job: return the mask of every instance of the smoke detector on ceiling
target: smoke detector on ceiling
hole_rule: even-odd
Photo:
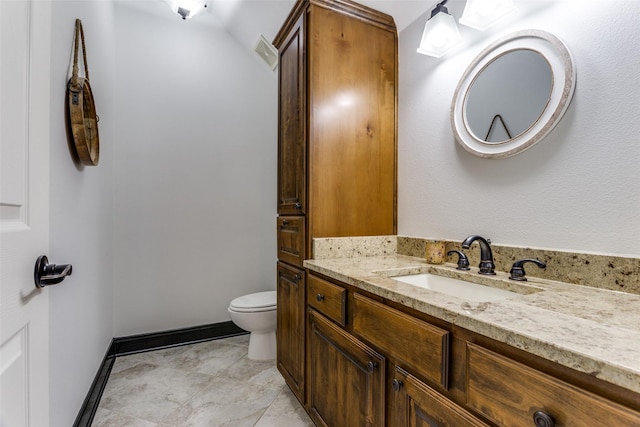
[[[256,54],[268,65],[271,70],[275,70],[278,64],[278,53],[276,49],[261,33],[253,49]]]

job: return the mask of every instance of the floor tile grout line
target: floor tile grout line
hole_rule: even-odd
[[[278,398],[283,394],[285,385],[281,387],[280,391],[274,398],[270,403],[270,404],[265,407],[261,415],[260,416],[253,425],[253,427],[254,427],[260,422],[267,412]]]

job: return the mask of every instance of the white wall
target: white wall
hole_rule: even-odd
[[[50,407],[51,427],[67,427],[72,425],[113,336],[112,273],[113,262],[112,239],[112,174],[114,137],[113,129],[114,101],[111,95],[114,86],[113,71],[114,39],[112,6],[109,2],[54,1],[52,11],[52,35],[50,199],[51,234],[49,260],[54,263],[73,263],[73,274],[61,284],[47,289],[50,294]],[[75,18],[81,18],[85,32],[92,89],[100,119],[101,154],[98,167],[79,167],[73,163],[67,141],[64,105],[74,30]]]
[[[465,43],[454,52],[438,59],[415,53],[428,14],[424,15],[400,34],[399,119],[399,233],[405,235],[460,240],[470,234],[482,234],[498,244],[638,256],[640,252],[640,193],[637,188],[640,146],[637,141],[640,134],[640,85],[640,57],[636,51],[640,38],[637,19],[640,14],[640,1],[619,0],[603,3],[599,1],[517,1],[520,10],[517,15],[484,33],[460,26]],[[529,150],[508,159],[488,160],[470,155],[455,142],[449,122],[449,109],[455,88],[466,67],[483,48],[504,34],[528,28],[542,29],[553,33],[563,40],[573,54],[577,68],[577,85],[573,101],[561,122],[544,140]],[[451,0],[446,7],[459,19],[464,1]]]
[[[229,320],[226,310],[229,301],[240,294],[275,288],[276,76],[222,30],[167,15],[166,19],[127,6],[125,2],[62,1],[53,2],[51,140],[51,262],[72,262],[74,274],[60,286],[51,289],[51,426],[72,425],[113,336],[120,336]],[[75,18],[82,19],[85,29],[92,86],[100,119],[101,153],[99,167],[77,167],[71,160],[65,127],[64,104]]]
[[[187,22],[168,14],[165,19],[117,3],[115,21],[117,38],[116,87],[115,198],[114,335],[120,336],[186,327],[230,320],[226,310],[231,299],[250,292],[275,289],[276,131],[276,74],[261,65],[252,52],[240,47],[225,31],[198,23],[198,16]]]

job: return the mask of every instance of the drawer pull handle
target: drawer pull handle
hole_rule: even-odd
[[[289,225],[289,221],[287,220],[283,220],[282,222],[282,226],[280,227],[285,227]]]
[[[374,372],[374,371],[377,366],[376,362],[370,361],[367,363],[367,369],[370,373]]]
[[[555,427],[555,419],[550,415],[542,411],[536,411],[533,415],[533,420],[535,424],[536,427]]]
[[[325,295],[319,294],[316,295],[316,299],[319,303],[320,302],[324,301],[325,297],[323,296]]]
[[[294,207],[299,210],[302,209],[302,204],[300,202],[296,202],[298,203],[295,203]]]
[[[392,389],[397,392],[398,391],[403,387],[403,383],[401,380],[395,379],[392,382]]]
[[[301,276],[296,274],[294,277],[295,282],[296,281],[299,281],[301,278]]]

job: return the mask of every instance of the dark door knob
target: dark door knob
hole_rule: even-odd
[[[35,286],[38,288],[57,284],[61,282],[68,276],[72,274],[72,266],[69,264],[63,264],[59,265],[53,264],[49,264],[48,259],[45,255],[41,255],[36,261],[34,269],[34,278]]]

